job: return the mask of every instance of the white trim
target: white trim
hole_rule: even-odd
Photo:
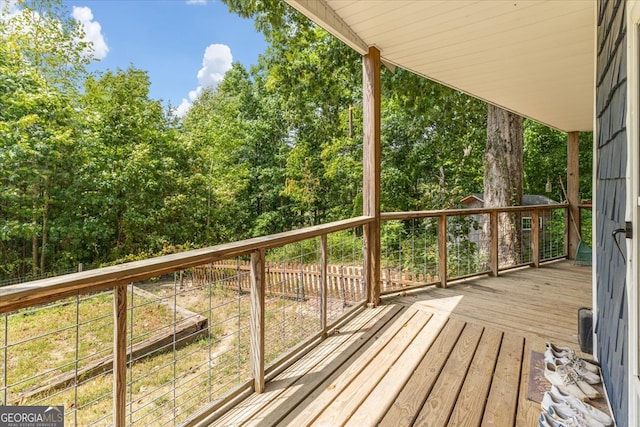
[[[628,1],[627,5],[627,114],[626,118],[627,138],[627,195],[625,219],[633,223],[633,238],[627,241],[627,280],[628,314],[628,356],[629,394],[628,399],[629,411],[628,416],[629,426],[640,426],[640,382],[637,378],[640,374],[639,346],[640,334],[639,314],[640,298],[638,287],[639,280],[638,259],[639,242],[638,223],[638,186],[639,163],[638,143],[640,135],[639,123],[640,119],[639,79],[640,75],[640,2]]]
[[[592,208],[591,212],[592,218],[592,240],[591,245],[592,249],[592,309],[593,317],[592,352],[595,359],[598,360],[598,338],[596,332],[598,315],[597,292],[597,225],[596,217],[597,206],[597,186],[598,144],[597,140],[598,132],[597,107],[597,89],[595,83],[598,77],[597,72],[597,56],[598,48],[597,44],[598,36],[598,28],[596,24],[598,21],[598,8],[594,7],[594,24],[593,28],[594,34],[593,40],[594,44],[594,53],[593,60],[594,64],[593,93],[593,124],[592,143],[593,147],[592,164]]]

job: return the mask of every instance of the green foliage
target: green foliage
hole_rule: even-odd
[[[486,136],[486,109],[483,103],[466,95],[399,69],[395,74],[384,73],[383,86],[385,90],[383,101],[383,164],[382,168],[383,210],[436,209],[455,205],[468,194],[482,191],[482,157]]]
[[[81,157],[81,147],[76,145],[78,112],[73,108],[73,93],[70,79],[65,85],[61,78],[70,76],[66,73],[56,74],[56,67],[65,68],[62,64],[71,58],[53,48],[57,41],[68,40],[72,35],[65,33],[62,27],[51,24],[56,18],[51,15],[41,16],[32,10],[27,9],[9,19],[0,18],[0,187],[0,275],[15,275],[36,274],[45,267],[49,254],[56,249],[48,246],[49,236],[64,230],[65,218],[56,218],[56,211],[64,210],[66,202],[72,202],[73,171]],[[50,38],[30,39],[29,35],[53,32]],[[44,58],[37,54],[43,45],[52,49]]]
[[[146,72],[130,68],[125,71],[108,72],[98,76],[92,76],[86,80],[83,107],[93,113],[88,115],[84,137],[95,156],[85,167],[83,175],[84,181],[80,183],[80,191],[90,196],[78,207],[85,220],[93,223],[95,232],[84,236],[83,240],[92,244],[101,253],[118,258],[130,253],[148,250],[157,251],[166,243],[173,244],[189,241],[191,233],[181,228],[181,220],[185,219],[186,183],[190,177],[189,153],[177,138],[176,132],[171,128],[160,103],[148,97],[150,82]]]
[[[145,71],[132,67],[89,76],[84,66],[91,60],[81,29],[58,0],[22,1],[19,13],[10,13],[5,2],[0,28],[0,276],[11,277],[76,267],[79,262],[89,265],[123,262],[188,248],[206,246],[360,215],[362,211],[362,63],[359,55],[279,0],[224,0],[232,11],[253,19],[271,44],[251,71],[236,63],[217,87],[205,88],[182,120],[172,116],[159,101],[149,98],[150,79]],[[486,138],[486,105],[463,94],[399,69],[393,73],[383,69],[382,120],[382,208],[385,212],[454,207],[465,196],[483,190],[482,156]],[[532,122],[525,122],[525,193],[543,194],[548,175],[554,186],[554,198],[559,200],[557,176],[566,174],[566,135]],[[409,266],[431,264],[435,258],[432,228],[414,229],[407,222],[385,224],[383,249],[391,254],[407,250],[414,238],[425,240],[421,261],[391,260]],[[590,199],[591,149],[589,135],[581,134],[581,197]],[[333,243],[361,256],[353,247],[361,236],[352,231],[334,237]],[[281,252],[282,257],[296,256],[288,249]]]
[[[20,56],[22,62],[35,70],[51,86],[57,86],[69,91],[75,88],[86,74],[85,67],[91,60],[88,43],[81,41],[84,35],[81,24],[71,18],[68,8],[62,5],[61,0],[22,0],[18,2],[20,8],[14,11],[10,9],[12,2],[3,2],[0,11],[0,35],[3,44],[8,51]]]
[[[567,134],[530,120],[524,120],[524,167],[525,171],[524,194],[532,194],[545,195],[556,201],[565,200],[560,183],[561,178],[566,188],[567,165]],[[587,200],[591,198],[592,176],[592,132],[584,132],[579,134],[579,154],[580,194],[581,198]],[[551,192],[546,191],[547,182],[551,183]]]

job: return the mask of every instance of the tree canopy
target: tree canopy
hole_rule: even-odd
[[[236,62],[217,86],[205,88],[184,117],[178,119],[167,106],[149,96],[150,78],[146,71],[134,67],[91,74],[85,68],[91,59],[79,28],[58,0],[23,1],[21,12],[7,19],[7,9],[0,21],[0,279],[65,270],[81,263],[92,265],[119,262],[187,248],[211,245],[359,215],[362,211],[362,65],[360,56],[279,0],[255,2],[224,0],[232,11],[255,20],[257,28],[264,33],[270,45],[250,70]],[[482,155],[486,141],[486,104],[466,95],[400,69],[393,72],[383,70],[382,127],[382,210],[390,211],[445,208],[457,205],[464,196],[483,191]],[[557,176],[566,174],[566,135],[525,120],[524,192],[544,194],[547,179],[553,180],[556,200]],[[582,150],[583,197],[590,197],[590,148]]]

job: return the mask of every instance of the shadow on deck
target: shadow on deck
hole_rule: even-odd
[[[483,277],[456,283],[446,289],[430,288],[418,292],[387,297],[379,308],[364,310],[266,385],[265,393],[252,395],[227,412],[215,414],[216,419],[202,425],[223,426],[253,425],[268,426],[274,425],[291,426],[315,425],[322,426],[405,426],[410,425],[433,426],[534,426],[540,413],[539,404],[527,399],[532,351],[544,352],[544,342],[549,340],[577,349],[577,308],[591,305],[591,268],[577,267],[566,261],[546,265],[539,269],[527,268],[504,273],[498,278]]]

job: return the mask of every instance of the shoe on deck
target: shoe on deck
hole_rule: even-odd
[[[547,394],[553,403],[562,402],[573,409],[585,415],[585,418],[589,417],[597,421],[606,427],[613,426],[613,420],[608,414],[590,405],[585,403],[581,400],[570,394],[565,393],[554,385],[549,392],[545,393],[545,399]],[[543,408],[544,410],[545,401],[543,397]]]
[[[559,420],[566,420],[573,419],[585,427],[607,427],[607,426],[593,417],[585,410],[581,410],[581,408],[573,405],[567,401],[559,399],[549,392],[546,392],[543,398],[541,406],[543,410],[553,417]],[[580,400],[573,398],[578,402],[582,403]]]
[[[575,361],[574,363],[584,364],[584,368],[595,374],[599,374],[599,366],[595,362],[586,360],[577,356],[577,355],[573,350],[568,347],[561,347],[554,344],[550,342],[546,342],[546,347],[547,351],[549,351],[557,358],[566,358],[570,361]]]
[[[567,369],[563,364],[559,366],[552,362],[545,361],[545,370],[544,375],[547,380],[553,385],[564,392],[564,393],[572,395],[581,400],[586,400],[590,398],[577,383],[575,373],[571,370]]]
[[[556,357],[551,349],[547,349],[544,354],[546,363],[547,362],[555,363],[557,365],[564,365],[573,370],[581,379],[589,384],[594,385],[601,382],[601,378],[600,374],[591,372],[586,366],[586,364],[583,360],[576,357],[572,358],[566,357]]]
[[[571,419],[569,420],[556,420],[550,415],[545,412],[542,412],[539,419],[538,426],[541,427],[584,427],[576,421]]]

